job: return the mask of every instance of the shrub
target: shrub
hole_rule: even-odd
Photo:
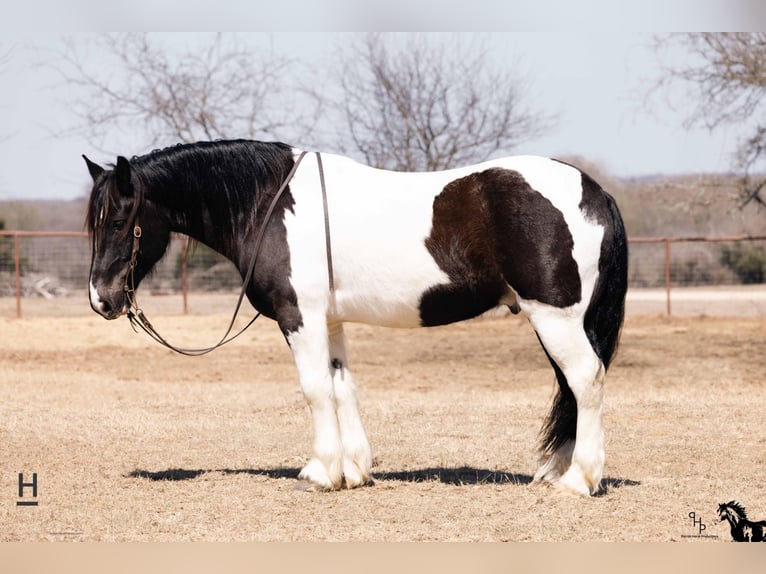
[[[752,245],[746,246],[743,241],[733,244],[722,244],[720,248],[719,260],[721,264],[730,269],[740,280],[744,284],[752,284],[763,283],[766,279],[766,251],[762,246],[756,245]]]

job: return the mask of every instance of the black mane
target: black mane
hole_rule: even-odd
[[[188,229],[201,229],[212,223],[220,230],[246,230],[253,224],[253,215],[261,198],[271,196],[287,175],[293,164],[292,147],[284,143],[243,140],[221,140],[176,145],[131,158],[130,163],[139,200],[152,202],[181,218],[176,222]],[[102,208],[108,209],[110,197],[114,197],[115,181],[112,172],[105,172],[105,181],[99,182],[89,200],[87,223],[91,235],[98,231],[98,218]]]
[[[733,510],[739,515],[741,519],[747,519],[745,508],[738,502],[732,500],[732,501],[720,505],[721,508],[725,508],[727,507]]]

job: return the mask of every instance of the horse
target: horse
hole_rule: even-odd
[[[353,322],[400,328],[429,327],[470,319],[501,306],[524,314],[535,331],[558,381],[537,447],[540,465],[532,481],[588,496],[599,492],[605,459],[602,407],[605,374],[616,350],[623,320],[627,277],[627,243],[623,221],[613,198],[585,173],[565,162],[537,156],[513,156],[437,172],[395,172],[369,167],[341,155],[303,151],[283,143],[240,140],[186,143],[101,166],[84,157],[93,183],[85,220],[92,241],[89,294],[91,308],[108,320],[130,313],[134,291],[165,252],[172,232],[182,233],[230,258],[244,278],[243,292],[256,310],[276,322],[290,348],[313,425],[313,454],[298,476],[314,490],[334,490],[372,483],[372,453],[358,410],[355,382],[348,363],[344,323]]]
[[[721,503],[718,507],[719,521],[727,520],[729,522],[732,539],[737,542],[766,542],[766,520],[755,522],[748,520],[745,508],[738,502],[733,500],[726,503]]]

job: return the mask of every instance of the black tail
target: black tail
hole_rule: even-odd
[[[628,278],[628,248],[625,227],[615,201],[612,197],[605,193],[604,197],[610,220],[606,226],[602,242],[599,264],[599,276],[588,308],[584,320],[584,328],[597,356],[602,360],[605,370],[609,367],[616,351],[623,322]]]
[[[584,318],[584,328],[592,347],[607,369],[614,358],[624,317],[628,272],[628,248],[625,227],[615,201],[587,176],[583,174],[583,189],[591,201],[598,197],[597,220],[604,228],[599,263],[599,276]],[[541,443],[540,450],[543,455],[550,454],[562,446],[568,441],[576,438],[577,412],[576,401],[564,374],[546,350],[546,354],[554,369],[559,386],[550,411],[541,432]],[[588,211],[594,212],[594,206],[590,204]]]

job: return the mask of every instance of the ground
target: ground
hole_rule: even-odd
[[[165,541],[175,540],[332,541],[584,541],[588,540],[720,542],[730,540],[727,525],[717,522],[717,504],[737,498],[753,520],[766,520],[766,496],[761,485],[766,467],[766,351],[766,322],[763,317],[673,317],[630,314],[626,321],[619,353],[607,377],[605,412],[607,451],[605,494],[590,499],[562,495],[529,482],[536,468],[535,441],[554,389],[554,376],[527,322],[520,317],[491,318],[435,329],[397,330],[348,325],[351,366],[358,380],[361,412],[373,447],[375,486],[349,491],[319,494],[294,490],[297,474],[311,452],[310,420],[287,347],[274,324],[263,318],[233,344],[202,358],[179,357],[131,330],[125,319],[108,322],[86,311],[0,320],[0,540]],[[228,321],[226,311],[185,317],[160,313],[151,317],[160,332],[177,343],[202,346],[214,342]],[[30,486],[18,497],[18,473],[28,482],[37,472],[39,506],[22,508],[15,502],[32,500]],[[690,513],[718,538],[690,538],[701,533]]]

